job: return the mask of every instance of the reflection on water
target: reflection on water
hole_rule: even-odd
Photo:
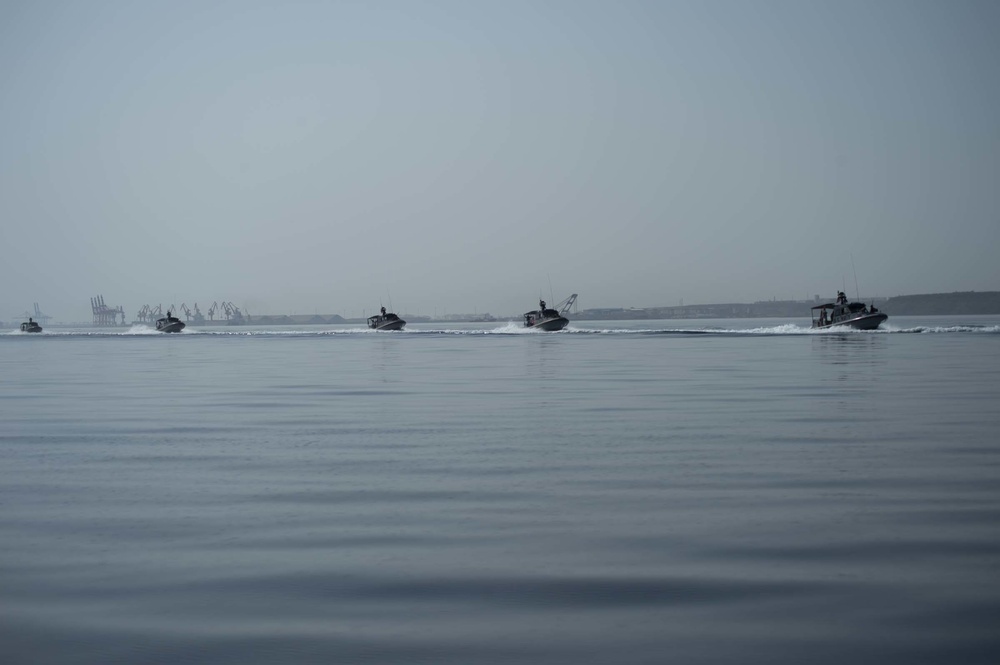
[[[376,374],[382,382],[391,383],[399,380],[398,370],[401,365],[400,345],[399,340],[390,335],[378,335],[375,346],[376,350],[373,356],[373,366]]]
[[[835,365],[880,364],[885,364],[884,353],[890,341],[884,335],[866,334],[854,332],[844,332],[811,336],[813,350],[823,363]]]
[[[527,346],[527,354],[528,362],[525,368],[526,376],[534,380],[539,380],[544,383],[550,381],[557,376],[558,370],[556,363],[562,362],[562,353],[553,359],[553,354],[566,346],[557,339],[553,339],[552,335],[542,333],[538,333],[538,340],[532,339]]]
[[[851,332],[812,336],[811,343],[814,357],[818,362],[814,376],[818,385],[833,387],[833,403],[828,406],[827,417],[844,421],[837,426],[843,436],[861,440],[870,438],[871,432],[860,428],[875,419],[877,403],[873,398],[878,394],[882,380],[882,375],[888,363],[888,342],[885,336]],[[853,431],[844,427],[853,427],[850,423],[859,428]]]

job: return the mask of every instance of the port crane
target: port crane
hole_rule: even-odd
[[[222,305],[227,322],[235,324],[242,323],[244,316],[240,309],[231,302],[223,302]]]
[[[564,316],[575,305],[578,295],[579,294],[574,293],[566,299],[555,305],[554,309],[559,311],[560,316]]]
[[[200,309],[198,303],[194,303],[193,309],[184,302],[178,307],[172,303],[167,309],[172,313],[181,312],[187,321],[197,324],[204,324],[206,320],[213,322],[216,314],[222,312],[226,321],[235,325],[246,323],[249,319],[249,314],[237,307],[230,301],[215,301],[204,315]],[[146,303],[137,313],[135,323],[144,323],[151,324],[163,316],[162,303],[154,307]]]
[[[185,303],[181,303],[180,309],[184,312],[186,321],[193,321],[198,324],[203,323],[205,319],[198,307],[198,303],[194,303],[194,308],[193,312]]]
[[[146,304],[137,312],[135,323],[153,323],[162,316],[162,306],[158,305],[154,308],[147,304]]]
[[[110,307],[105,304],[103,295],[99,295],[91,298],[92,311],[93,315],[93,325],[96,327],[112,327],[118,325],[116,317],[121,316],[121,325],[125,325],[125,315],[122,306]]]
[[[33,317],[35,321],[38,321],[47,325],[49,321],[52,317],[48,315],[43,313],[40,309],[39,305],[36,301],[34,304],[33,302],[34,313]],[[26,311],[25,316],[31,316]]]

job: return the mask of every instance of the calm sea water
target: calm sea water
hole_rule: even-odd
[[[191,329],[182,334],[86,330],[0,335],[0,650],[4,663],[889,663],[997,663],[1000,652],[1000,318],[892,318],[884,332],[810,332],[802,321],[575,322],[563,333],[525,332],[512,325],[412,325],[403,333],[374,333],[355,328]]]

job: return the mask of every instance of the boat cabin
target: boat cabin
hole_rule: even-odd
[[[372,316],[368,318],[368,326],[371,328],[376,328],[380,325],[390,322],[398,321],[399,319],[398,315],[394,313],[386,313]]]
[[[385,307],[382,307],[380,313],[372,316],[368,318],[368,327],[375,330],[379,330],[396,331],[400,330],[405,326],[406,322],[394,313],[386,311]]]
[[[547,308],[524,313],[525,326],[530,327],[541,321],[560,317],[560,313],[556,310]]]
[[[879,312],[872,304],[871,310],[864,303],[856,302],[849,303],[838,298],[838,302],[818,305],[811,308],[812,316],[812,327],[816,328],[841,324]]]

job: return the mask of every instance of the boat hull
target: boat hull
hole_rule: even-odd
[[[838,327],[848,327],[860,330],[873,330],[878,328],[883,322],[887,320],[888,316],[881,312],[875,313],[836,322],[816,327],[819,329],[826,329]]]
[[[157,322],[157,331],[165,333],[180,333],[185,327],[185,323],[181,321],[175,321],[161,325]]]
[[[30,333],[41,333],[43,329],[40,325],[36,324],[21,324],[20,328],[21,332]]]
[[[557,331],[561,330],[567,326],[569,322],[565,317],[559,316],[536,321],[531,325],[527,325],[528,328],[551,332]]]
[[[377,314],[368,318],[368,328],[378,331],[395,331],[402,330],[407,322],[394,313],[388,313],[383,310],[383,314]]]

